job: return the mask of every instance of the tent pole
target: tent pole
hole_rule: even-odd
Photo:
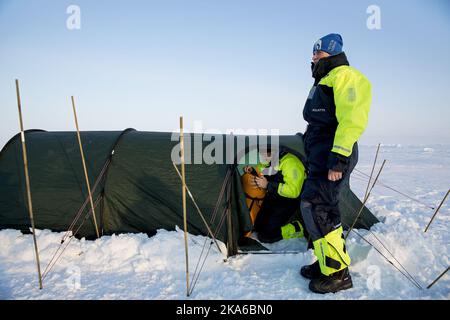
[[[36,236],[35,230],[35,226],[33,210],[32,203],[30,183],[29,178],[28,165],[27,154],[24,131],[22,115],[20,94],[19,87],[19,82],[17,78],[15,81],[18,106],[20,127],[23,158],[24,169],[25,175],[27,195],[28,209],[32,230],[37,267],[39,283],[39,289],[43,289],[42,281],[42,277],[41,273],[40,264],[39,254]]]
[[[426,227],[424,231],[424,233],[426,233],[428,229],[438,212],[444,203],[450,192],[450,189],[449,189],[441,202],[437,208],[430,221]]]
[[[89,179],[86,165],[85,160],[82,144],[80,134],[77,117],[74,98],[75,97],[71,96],[71,99],[74,116],[77,133],[78,143],[79,145],[82,162],[88,193],[90,204],[92,210],[93,220],[96,232],[97,238],[100,238],[99,230],[97,224],[95,210],[93,202],[92,196]]]
[[[228,181],[227,192],[226,203],[227,201],[227,235],[228,233],[227,240],[227,258],[237,253],[236,247],[234,242],[234,238],[231,211],[231,194],[232,190],[231,185],[232,187],[232,181]]]
[[[181,115],[180,120],[180,148],[181,164],[182,186],[182,197],[183,215],[184,231],[185,253],[186,275],[186,282],[187,298],[190,294],[189,277],[189,272],[188,249],[188,238],[187,221],[186,198],[186,194],[185,171],[185,164],[184,141],[183,122],[183,118]]]

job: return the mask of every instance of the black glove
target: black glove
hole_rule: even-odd
[[[334,152],[330,152],[328,159],[327,166],[327,168],[333,171],[340,172],[346,172],[348,168],[349,164],[349,158],[342,155]]]

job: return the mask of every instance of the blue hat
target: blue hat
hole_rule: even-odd
[[[314,45],[313,49],[313,53],[317,51],[323,51],[328,53],[331,55],[336,55],[342,52],[343,42],[341,35],[332,33],[325,36],[319,39]]]

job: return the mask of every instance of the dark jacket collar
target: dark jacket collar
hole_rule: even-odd
[[[313,62],[311,65],[313,78],[315,78],[315,82],[316,84],[333,69],[340,66],[345,65],[349,66],[349,63],[346,56],[344,52],[340,53],[340,54],[320,59],[316,65]]]

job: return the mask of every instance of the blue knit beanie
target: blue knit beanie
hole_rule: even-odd
[[[313,49],[313,53],[317,51],[323,51],[328,53],[331,55],[336,55],[342,52],[343,42],[341,35],[331,33],[319,39],[314,45]]]

